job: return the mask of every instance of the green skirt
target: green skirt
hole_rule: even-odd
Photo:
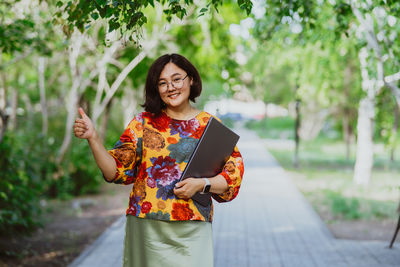
[[[157,266],[168,267],[205,267],[213,267],[213,249],[212,230],[211,223],[200,221],[185,221],[171,222],[149,219],[144,219],[129,215],[127,215],[124,244],[123,267],[153,267]]]

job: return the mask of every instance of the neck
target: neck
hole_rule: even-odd
[[[185,120],[190,119],[193,117],[194,117],[196,109],[194,108],[188,103],[187,105],[179,107],[170,107],[168,106],[165,111],[169,117],[180,120]]]

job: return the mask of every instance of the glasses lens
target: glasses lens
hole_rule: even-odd
[[[168,84],[165,82],[160,83],[158,85],[159,89],[164,90],[168,87]]]
[[[174,79],[172,82],[173,87],[178,88],[182,87],[183,83],[183,81],[180,77],[179,79]]]

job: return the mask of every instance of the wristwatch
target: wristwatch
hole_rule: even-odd
[[[207,178],[203,178],[204,182],[205,180],[205,185],[202,192],[201,193],[201,194],[205,194],[210,192],[211,185],[209,179]]]

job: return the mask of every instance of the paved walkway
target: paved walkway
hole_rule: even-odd
[[[245,160],[245,176],[239,196],[231,203],[215,204],[215,215],[213,225],[215,260],[215,267],[277,267],[282,266],[286,267],[341,266],[367,267],[371,266],[400,266],[400,243],[395,244],[393,249],[387,248],[389,242],[367,242],[340,240],[334,238],[320,219],[272,156],[266,152],[263,141],[250,131],[243,129],[237,131],[241,136],[238,146]],[[69,266],[74,267],[95,267],[121,266],[125,218],[121,217]]]

